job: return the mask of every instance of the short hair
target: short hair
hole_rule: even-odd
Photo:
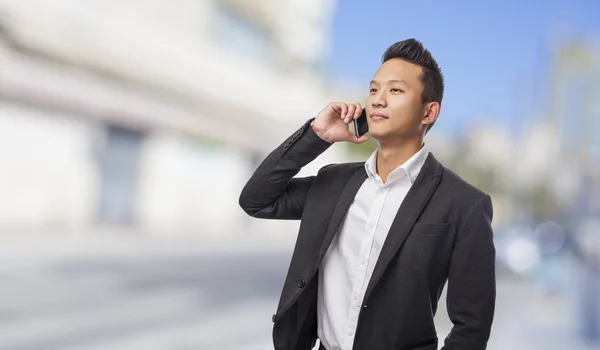
[[[422,103],[433,102],[437,102],[441,105],[443,97],[444,87],[444,78],[440,68],[430,52],[424,47],[422,43],[415,39],[411,38],[396,43],[390,46],[384,53],[382,57],[382,64],[391,59],[397,58],[417,65],[422,68],[422,73],[419,78],[424,87],[422,95]],[[429,125],[427,131],[429,131],[435,122]]]

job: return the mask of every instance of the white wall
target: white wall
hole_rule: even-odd
[[[144,228],[170,234],[193,231],[199,231],[209,234],[218,234],[227,233],[239,228],[242,214],[237,204],[239,195],[247,170],[246,161],[239,152],[226,148],[212,148],[204,147],[177,135],[165,133],[157,133],[148,137],[144,143],[141,168],[139,207],[138,218]]]
[[[80,120],[53,113],[8,104],[0,102],[0,227],[26,227],[30,228],[59,226],[76,228],[91,223],[96,212],[98,174],[92,159],[92,142],[96,130],[92,125],[84,123]]]

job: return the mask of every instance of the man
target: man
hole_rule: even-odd
[[[270,154],[257,169],[242,191],[239,202],[246,213],[256,218],[301,220],[298,236],[274,322],[273,339],[276,350],[309,350],[320,340],[322,350],[438,350],[438,341],[434,321],[438,300],[447,280],[447,307],[453,327],[443,346],[443,350],[478,350],[486,348],[495,308],[495,251],[491,226],[492,204],[488,195],[470,185],[440,164],[424,145],[424,136],[438,118],[443,94],[443,77],[436,62],[420,42],[410,39],[395,44],[388,48],[372,81],[366,104],[369,132],[379,143],[379,147],[366,162],[333,164],[321,168],[316,176],[293,178],[301,169],[336,142],[364,143],[368,136],[357,137],[350,133],[348,124],[362,113],[361,104],[331,103]]]

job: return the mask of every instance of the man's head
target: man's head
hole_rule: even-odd
[[[370,93],[367,99],[366,107],[370,134],[378,140],[400,137],[411,138],[423,135],[432,127],[438,117],[443,96],[444,84],[443,76],[437,63],[428,50],[418,41],[414,39],[408,39],[394,44],[387,49],[382,58],[382,64],[375,74],[370,84]],[[372,118],[373,113],[384,115],[388,119]]]

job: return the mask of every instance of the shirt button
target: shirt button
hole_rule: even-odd
[[[367,262],[363,260],[361,263],[362,266],[363,264],[363,267],[366,263]]]
[[[353,334],[352,330],[351,332],[350,330],[348,333],[349,336],[352,336]]]
[[[354,300],[357,300],[359,298],[357,297],[359,296],[355,295],[353,296]]]

